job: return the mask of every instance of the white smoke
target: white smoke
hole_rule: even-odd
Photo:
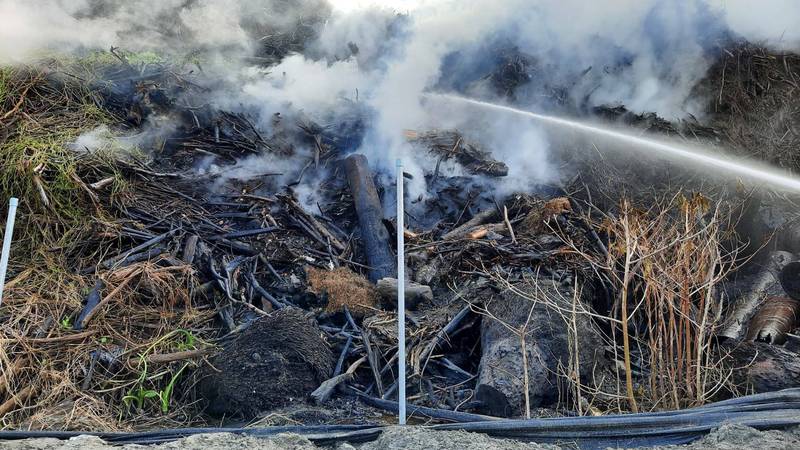
[[[754,42],[764,42],[773,48],[780,50],[797,51],[800,47],[800,27],[797,26],[800,19],[800,3],[793,0],[773,0],[754,2],[746,0],[714,0],[713,4],[722,10],[727,26],[734,32]]]
[[[226,80],[213,98],[217,106],[261,111],[260,127],[269,128],[271,114],[301,111],[311,117],[333,117],[345,106],[357,103],[371,112],[367,136],[361,149],[380,170],[392,171],[395,158],[402,157],[413,174],[412,195],[425,192],[423,172],[430,169],[430,156],[411,147],[402,136],[405,129],[455,127],[479,138],[512,168],[505,188],[514,189],[556,180],[558,172],[548,161],[548,138],[538,129],[502,118],[477,117],[474,112],[459,111],[422,103],[423,92],[457,86],[469,94],[494,95],[485,82],[499,47],[506,46],[532,58],[534,77],[515,99],[517,107],[539,110],[552,107],[546,87],[555,86],[566,89],[566,98],[573,108],[619,103],[636,112],[652,111],[671,119],[691,114],[702,117],[702,99],[691,98],[692,90],[713,62],[718,44],[740,37],[781,50],[800,51],[800,2],[789,0],[766,0],[755,3],[745,0],[620,0],[612,2],[587,2],[583,0],[413,0],[331,0],[331,10],[320,0],[239,0],[224,2],[209,0],[120,1],[76,0],[31,1],[25,0],[0,0],[0,61],[20,60],[43,48],[63,51],[118,46],[132,50],[211,49],[219,56],[220,67],[207,69]],[[252,54],[270,30],[289,31],[310,16],[327,18],[316,27],[317,39],[307,45],[304,54],[291,55],[265,70],[230,62],[240,56]]]
[[[218,50],[230,57],[251,54],[258,39],[268,34],[292,31],[300,22],[328,16],[328,8],[325,0],[243,0],[231,1],[199,0],[0,0],[0,61],[22,61],[40,51],[72,51],[78,49],[108,49],[111,45],[134,51],[155,50],[164,53],[176,53],[198,50]]]
[[[364,96],[377,113],[372,139],[366,142],[364,150],[377,163],[389,170],[395,158],[404,154],[411,163],[411,171],[421,172],[423,168],[413,163],[421,158],[408,157],[411,150],[402,138],[402,130],[447,123],[458,128],[476,120],[464,112],[446,111],[433,114],[421,105],[421,94],[436,87],[448,68],[443,62],[450,54],[474,52],[488,41],[502,38],[536,59],[548,73],[540,73],[538,82],[558,84],[559,80],[574,80],[568,96],[577,104],[621,104],[636,112],[653,111],[666,118],[679,118],[687,115],[702,116],[702,99],[691,98],[692,89],[714,61],[716,46],[728,39],[742,38],[784,50],[798,50],[796,23],[800,23],[800,3],[779,0],[759,2],[756,14],[752,2],[707,0],[585,2],[581,0],[504,1],[482,0],[458,1],[444,0],[417,4],[409,13],[405,37],[386,58],[376,83]],[[556,170],[547,161],[547,137],[532,127],[496,119],[495,123],[484,122],[485,129],[479,131],[493,146],[495,155],[509,163],[511,171],[507,187],[522,187],[530,183],[553,181]],[[346,30],[328,30],[322,35],[351,35],[365,32],[362,22],[337,18],[328,23],[332,27],[352,27]],[[518,100],[522,108],[541,109],[541,99],[534,96]],[[361,37],[368,44],[386,39],[379,29],[376,35]],[[493,55],[478,51],[475,60],[486,59]],[[462,123],[452,118],[462,116]]]
[[[324,61],[311,61],[299,55],[285,57],[278,65],[265,69],[248,68],[244,70],[242,79],[241,92],[251,103],[263,105],[264,109],[273,110],[280,107],[313,113],[334,109],[340,100],[347,99],[356,101],[356,90],[370,86],[369,75],[359,71],[356,61],[348,60],[340,61],[328,64]]]

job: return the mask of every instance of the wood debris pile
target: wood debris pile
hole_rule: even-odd
[[[165,64],[135,64],[114,48],[110,60],[90,69],[59,63],[0,71],[0,190],[21,197],[19,230],[0,316],[0,414],[6,427],[113,430],[207,424],[219,417],[287,423],[370,422],[396,407],[397,386],[395,227],[384,206],[392,193],[365,155],[353,153],[352,134],[364,129],[360,118],[320,125],[303,116],[273,116],[267,132],[248,112],[216,110],[196,74]],[[425,170],[426,199],[408,199],[407,298],[408,397],[414,416],[445,421],[564,414],[593,414],[688,407],[747,392],[800,385],[797,248],[789,248],[796,228],[789,212],[779,226],[752,222],[775,198],[746,199],[729,189],[702,195],[692,184],[630,197],[630,179],[594,180],[589,170],[561,185],[494,197],[490,180],[514,170],[455,129],[406,132],[413,149],[438,161]],[[728,139],[712,128],[693,123],[675,124],[609,107],[595,113],[689,139]],[[278,170],[241,163],[255,157],[293,163]],[[519,84],[530,62],[517,61],[508,70]],[[461,165],[469,175],[451,176],[440,169],[445,162]],[[309,189],[315,201],[303,201]]]

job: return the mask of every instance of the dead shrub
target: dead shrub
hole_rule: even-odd
[[[626,409],[635,410],[640,403],[648,409],[665,408],[677,409],[701,405],[729,386],[728,377],[721,363],[722,356],[712,349],[712,338],[722,321],[723,298],[718,294],[718,285],[740,262],[737,257],[740,249],[732,230],[736,216],[728,204],[712,202],[702,195],[685,196],[680,194],[665,201],[656,202],[648,209],[637,208],[626,200],[622,201],[616,214],[606,214],[597,224],[608,238],[609,246],[604,260],[580,251],[576,245],[573,250],[584,256],[605,279],[615,293],[608,322],[612,325],[613,340],[621,350],[622,370],[617,373],[625,392],[618,394],[628,404]],[[643,375],[641,385],[634,382],[634,365]]]

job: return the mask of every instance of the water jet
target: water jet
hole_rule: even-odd
[[[632,150],[649,153],[650,155],[667,157],[680,161],[696,163],[711,168],[719,169],[730,174],[759,181],[772,186],[800,192],[800,179],[778,169],[764,166],[756,162],[743,160],[737,161],[713,154],[706,150],[678,144],[665,139],[638,136],[630,132],[615,129],[607,125],[532,112],[505,105],[488,102],[452,94],[428,93],[423,97],[433,100],[438,100],[524,116],[546,125],[613,140],[629,145]]]

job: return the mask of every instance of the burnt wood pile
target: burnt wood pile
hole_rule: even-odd
[[[216,110],[204,100],[204,90],[190,77],[158,66],[139,71],[123,61],[91,88],[99,106],[116,119],[118,134],[147,132],[138,145],[153,150],[145,156],[121,151],[102,166],[84,161],[74,172],[92,202],[105,212],[92,237],[69,251],[77,276],[84,277],[88,293],[64,334],[92,333],[92,327],[108,318],[121,292],[155,292],[148,274],[186,272],[191,298],[164,307],[205,312],[209,318],[196,331],[204,340],[168,354],[144,353],[136,360],[171,368],[190,360],[192,403],[209,415],[250,419],[297,405],[334,406],[343,399],[357,400],[378,409],[393,410],[397,401],[396,260],[392,192],[380,167],[352,147],[341,131],[362,129],[358,121],[322,125],[302,116],[272,116],[268,133],[247,113]],[[489,416],[520,417],[546,414],[594,414],[637,410],[637,399],[648,408],[645,391],[656,388],[652,329],[646,315],[650,260],[623,266],[612,256],[631,254],[610,230],[621,217],[620,210],[599,211],[585,189],[547,187],[495,198],[490,178],[507,176],[510,168],[456,130],[407,131],[410,148],[432,161],[424,175],[425,194],[407,200],[406,260],[408,400],[428,417],[445,421]],[[798,325],[800,278],[796,253],[774,252],[715,282],[707,298],[677,290],[666,297],[685,300],[677,314],[698,327],[691,338],[674,335],[675,342],[702,342],[702,350],[682,346],[683,360],[706,358],[694,369],[683,365],[672,377],[698,379],[698,403],[748,390],[762,392],[800,385]],[[240,162],[255,155],[293,162],[289,171],[249,170]],[[90,375],[118,367],[114,355],[95,348]],[[697,320],[711,302],[721,308],[711,324]],[[448,176],[441,165],[458,164],[471,176]],[[124,179],[125,195],[115,192],[109,179]],[[170,117],[174,126],[159,128],[154,117]],[[700,364],[719,371],[708,382]],[[707,224],[707,213],[685,219]],[[628,117],[626,112],[607,108],[606,114]],[[722,380],[705,398],[705,385]],[[662,121],[649,117],[652,127],[668,127]],[[670,304],[659,312],[666,316],[676,312]],[[636,217],[665,220],[666,214]]]

